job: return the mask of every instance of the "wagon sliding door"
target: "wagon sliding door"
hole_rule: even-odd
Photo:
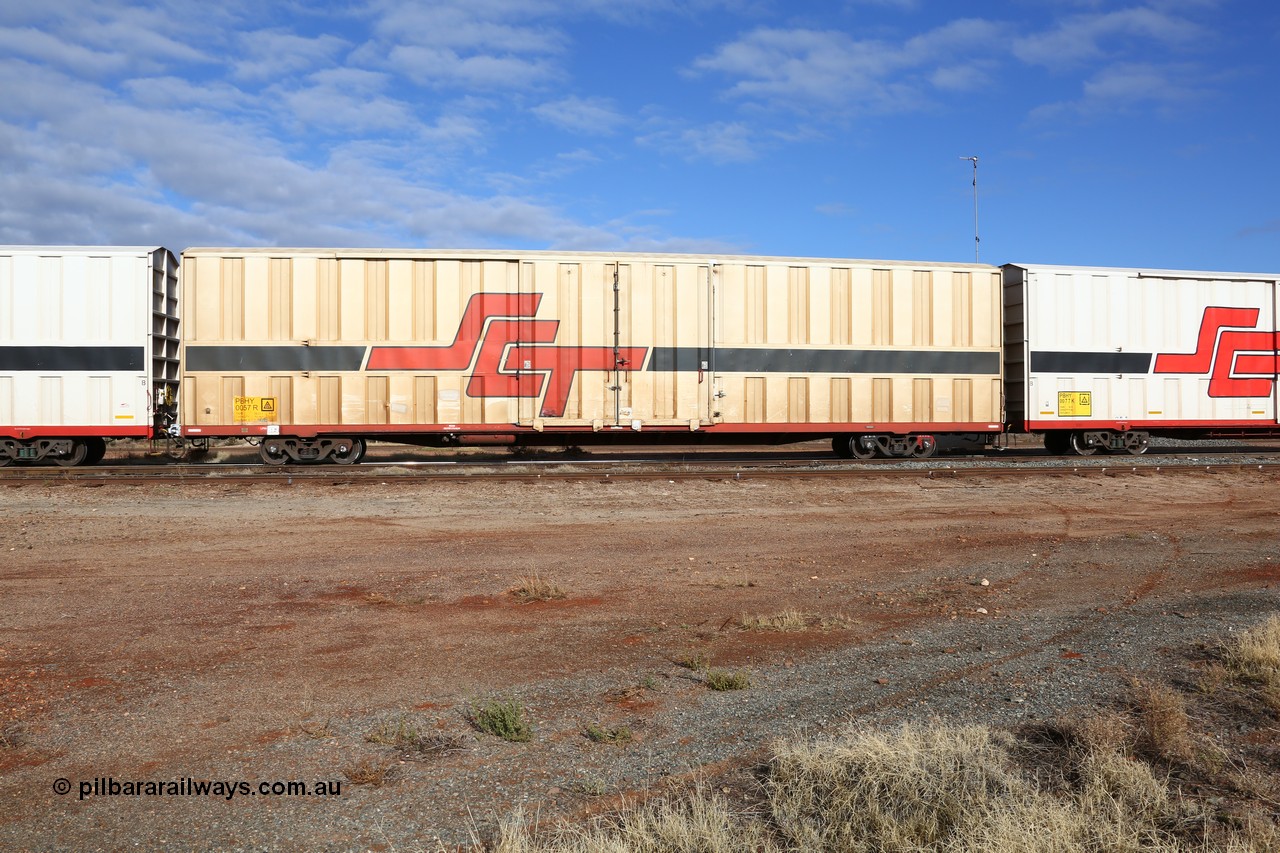
[[[694,261],[616,263],[617,283],[605,282],[615,290],[614,311],[606,319],[610,340],[625,363],[609,378],[614,406],[606,415],[606,423],[616,427],[683,426],[694,429],[711,423],[711,266]]]

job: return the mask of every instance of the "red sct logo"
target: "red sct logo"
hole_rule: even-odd
[[[483,293],[470,297],[452,344],[446,346],[372,347],[368,359],[367,370],[458,371],[472,370],[465,390],[468,396],[478,398],[510,397],[537,398],[545,393],[540,411],[540,417],[563,417],[574,380],[580,371],[631,371],[642,367],[648,347],[592,347],[554,346],[560,321],[534,319],[543,294]]]

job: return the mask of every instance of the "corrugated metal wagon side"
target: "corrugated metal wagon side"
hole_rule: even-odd
[[[192,249],[184,254],[183,434],[195,438],[238,435],[261,441],[267,462],[329,458],[356,462],[370,438],[421,444],[766,441],[832,437],[839,453],[932,453],[935,432],[996,433],[1001,428],[999,272],[988,266],[743,257],[704,260],[687,256],[590,253],[276,249]]]
[[[167,249],[150,247],[46,247],[0,246],[0,465],[49,459],[66,466],[100,461],[110,438],[152,436],[174,423],[179,369],[177,260]]]
[[[1277,418],[1278,302],[1280,275],[1243,273],[1046,266],[1010,264],[1003,268],[1007,323],[1006,364],[1011,428],[1041,433],[1050,452],[1088,455],[1102,451],[1145,452],[1151,435],[1179,437],[1280,436]]]

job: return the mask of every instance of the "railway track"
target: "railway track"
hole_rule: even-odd
[[[370,459],[357,466],[327,465],[300,465],[272,466],[234,461],[156,464],[121,464],[71,468],[50,466],[0,468],[0,487],[36,483],[56,483],[85,486],[127,483],[160,484],[238,481],[291,485],[310,483],[341,484],[418,480],[516,482],[712,479],[735,480],[895,477],[936,479],[965,477],[1074,475],[1079,476],[1151,475],[1195,471],[1213,474],[1247,473],[1280,474],[1280,457],[1213,449],[1192,452],[1156,453],[1140,457],[1114,456],[1066,459],[1025,452],[999,456],[952,456],[920,460],[879,460],[855,461],[793,453],[657,455],[594,454],[587,458],[532,458]]]

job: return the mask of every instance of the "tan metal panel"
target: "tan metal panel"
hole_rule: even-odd
[[[390,422],[390,395],[389,376],[367,376],[366,381],[366,391],[364,416],[366,424],[386,424]]]
[[[289,315],[290,333],[288,337],[300,341],[319,341],[319,310],[318,303],[319,295],[318,278],[319,272],[318,259],[307,257],[289,258],[289,287],[287,296],[288,304],[281,307],[281,311]]]
[[[367,323],[366,308],[365,263],[363,259],[343,259],[338,260],[338,272],[340,285],[338,289],[338,300],[340,309],[339,334],[335,340],[350,341],[362,340],[366,337]]]
[[[323,424],[343,424],[343,409],[342,376],[318,376],[314,381],[317,404],[317,422]]]
[[[370,341],[386,341],[388,337],[389,313],[389,286],[386,260],[365,260],[364,267],[366,324],[364,338]]]
[[[872,273],[870,298],[871,312],[870,344],[874,346],[891,346],[894,342],[894,305],[893,270],[875,269]]]
[[[831,382],[830,397],[830,422],[839,423],[851,423],[854,415],[852,401],[852,380],[845,378],[833,378]]]
[[[222,261],[220,272],[220,283],[219,296],[221,320],[218,337],[231,340],[245,340],[244,318],[245,258],[229,258]]]
[[[973,420],[972,415],[974,410],[973,383],[971,379],[958,379],[952,379],[952,408],[953,420],[957,422],[969,422]]]
[[[224,376],[220,378],[215,414],[215,423],[234,423],[234,401],[237,396],[246,396],[244,376]]]
[[[237,309],[243,324],[243,331],[239,337],[244,340],[261,341],[269,339],[270,304],[269,302],[271,257],[255,256],[244,259],[242,268],[243,272],[242,288],[238,296],[239,305]],[[262,308],[245,312],[242,307],[246,304],[250,306],[262,306]]]
[[[413,418],[412,423],[425,424],[438,423],[437,406],[436,376],[413,376]]]
[[[932,379],[924,378],[912,379],[912,409],[906,416],[907,422],[920,423],[928,423],[933,421],[934,403]]]
[[[911,299],[912,318],[911,345],[916,346],[930,346],[934,344],[933,323],[933,279],[931,270],[913,270],[912,275]]]
[[[810,421],[809,395],[809,380],[804,377],[792,377],[787,381],[788,406],[786,416],[787,423],[806,423]]]
[[[893,396],[893,380],[889,378],[876,378],[872,380],[871,403],[871,420],[884,423],[894,421]]]
[[[953,346],[966,347],[972,345],[973,335],[973,287],[971,274],[966,272],[953,272],[948,287],[942,287],[936,292],[937,300],[935,307],[935,329],[938,334],[938,345],[943,346]]]
[[[810,283],[808,267],[792,267],[788,269],[787,298],[787,316],[788,320],[787,337],[782,341],[789,344],[809,344],[811,339],[809,322],[810,310]]]
[[[755,344],[764,343],[768,341],[767,324],[767,314],[769,309],[766,268],[759,266],[750,266],[745,271],[745,327],[740,339],[744,343]]]
[[[433,341],[438,339],[437,320],[438,313],[436,301],[435,264],[429,261],[414,260],[412,264],[412,275],[413,323],[410,340],[417,341]]]
[[[292,285],[293,269],[292,258],[273,258],[270,263],[267,300],[268,338],[273,341],[290,341],[293,337],[293,289]]]
[[[909,268],[897,267],[890,270],[892,311],[891,328],[888,343],[895,346],[910,347],[915,343],[914,336],[915,271]]]
[[[846,268],[836,268],[831,271],[829,298],[830,335],[829,340],[833,346],[849,346],[853,339],[853,318],[852,285],[850,271]]]
[[[765,342],[772,344],[783,344],[787,342],[790,329],[792,312],[790,301],[790,268],[772,265],[765,267],[765,297],[766,301],[764,318],[766,326]]]
[[[765,377],[745,377],[744,384],[743,401],[744,399],[743,421],[747,423],[762,423],[767,422],[768,410],[766,392],[767,385]]]
[[[999,273],[995,272],[988,274],[975,271],[973,275],[974,284],[972,302],[973,331],[972,346],[979,348],[999,347],[1002,341],[1003,329],[1002,316],[1002,288]]]
[[[294,423],[298,422],[295,418],[293,410],[293,376],[271,376],[267,396],[275,398],[278,423]]]
[[[404,259],[398,259],[387,262],[387,297],[388,301],[387,340],[404,343],[415,341],[415,321],[418,315],[418,308],[415,303],[414,270],[416,264],[412,261]]]
[[[337,260],[327,258],[319,260],[317,268],[316,290],[317,320],[317,339],[323,341],[339,341],[342,337],[342,328],[341,267]]]

